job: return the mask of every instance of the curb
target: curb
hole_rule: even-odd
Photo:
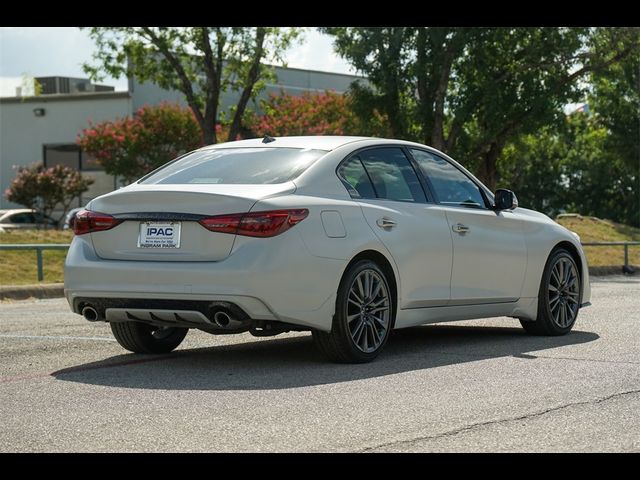
[[[593,267],[589,267],[589,272],[590,276],[606,276],[617,275],[634,276],[634,273],[629,274],[624,271],[622,266],[595,266]],[[632,267],[635,271],[637,274],[639,270],[637,266]]]
[[[0,286],[0,300],[23,300],[31,298],[43,299],[44,298],[57,298],[64,297],[64,283],[53,283],[51,284],[39,284],[12,286]]]

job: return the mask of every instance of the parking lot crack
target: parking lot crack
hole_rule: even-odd
[[[573,407],[587,405],[595,405],[628,395],[632,395],[640,393],[640,389],[636,389],[617,393],[603,397],[594,399],[577,402],[573,402],[545,409],[540,411],[518,416],[475,423],[433,435],[427,435],[401,440],[396,440],[384,443],[358,450],[359,453],[371,452],[383,448],[391,446],[410,445],[417,442],[428,440],[436,440],[443,438],[455,436],[476,429],[488,426],[503,424],[516,421],[529,420],[554,412]]]

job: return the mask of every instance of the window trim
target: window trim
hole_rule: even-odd
[[[444,207],[457,208],[468,210],[491,210],[491,201],[487,194],[486,190],[488,190],[484,185],[480,184],[467,174],[466,172],[443,156],[437,153],[424,148],[420,148],[412,146],[408,146],[407,149],[413,161],[415,162],[419,169],[420,175],[423,176],[433,194],[436,204]],[[424,152],[439,158],[447,163],[464,175],[467,179],[477,187],[484,202],[484,206],[480,208],[470,206],[466,206],[461,204],[455,205],[443,204],[439,199],[429,176],[425,174],[419,166],[418,162],[412,154],[410,150],[416,150]]]
[[[423,205],[436,203],[428,187],[425,183],[420,171],[416,169],[416,163],[412,156],[406,151],[406,145],[393,143],[383,143],[383,144],[364,146],[353,151],[343,158],[338,164],[335,169],[335,174],[344,186],[352,199],[357,200],[389,201],[410,204],[418,204]],[[362,166],[376,195],[376,198],[366,198],[359,195],[354,196],[353,192],[357,192],[342,176],[339,172],[341,166],[353,157],[359,155],[364,151],[381,148],[397,148],[405,155],[417,178],[426,200],[425,202],[421,201],[414,201],[390,199],[379,197],[376,188],[366,167],[359,157],[358,160]]]
[[[376,196],[372,198],[368,197],[362,197],[359,193],[339,172],[343,165],[358,155],[355,154],[351,154],[342,160],[341,160],[336,169],[336,173],[338,178],[347,190],[352,199],[364,199],[362,200],[378,199],[379,198],[375,187],[368,172],[364,166],[361,159],[358,156],[357,161],[360,165],[365,173],[370,183],[372,189],[375,195]]]

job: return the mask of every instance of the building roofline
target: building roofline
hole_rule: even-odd
[[[10,97],[0,97],[0,103],[6,104],[13,103],[44,103],[62,101],[101,100],[100,99],[106,100],[116,98],[131,98],[131,93],[128,91],[109,91],[107,92],[90,92],[67,94],[44,94],[36,96]]]
[[[349,77],[361,79],[366,80],[367,78],[363,76],[345,73],[334,72],[328,71],[309,69],[300,68],[284,66],[278,65],[264,64],[265,66],[274,68],[278,68],[286,70],[294,70],[304,72],[312,73],[316,73]]]

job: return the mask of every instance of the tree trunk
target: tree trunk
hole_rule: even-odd
[[[454,35],[445,46],[443,54],[442,63],[435,93],[434,104],[433,127],[431,141],[431,145],[438,150],[445,151],[447,145],[444,134],[445,108],[445,101],[448,90],[451,73],[451,69],[456,52],[456,43],[457,41]]]
[[[217,142],[216,124],[218,107],[218,101],[219,95],[217,87],[214,86],[213,90],[208,93],[207,98],[207,103],[205,108],[204,119],[201,125],[202,133],[202,137],[204,145],[216,144]]]
[[[216,33],[217,58],[214,57],[210,42],[210,30],[206,27],[201,27],[201,47],[204,54],[204,62],[207,88],[204,115],[204,117],[200,123],[202,134],[203,144],[208,145],[217,143],[216,125],[221,81],[222,51],[224,44],[224,39],[221,35],[218,26]]]
[[[406,125],[401,106],[401,79],[405,73],[402,70],[396,59],[401,58],[401,52],[404,44],[406,31],[407,27],[385,27],[386,38],[380,37],[378,39],[379,60],[383,74],[382,75],[382,109],[387,116],[392,136],[395,138],[406,138]]]
[[[209,122],[205,120],[204,124],[199,124],[202,132],[202,139],[203,145],[209,145],[217,143],[217,138],[215,128],[215,122]]]
[[[502,146],[495,142],[492,142],[488,150],[482,155],[482,161],[479,172],[478,177],[491,191],[495,191],[497,183],[497,160],[502,150]]]
[[[256,34],[256,43],[253,60],[246,79],[244,87],[237,105],[233,120],[229,132],[228,141],[234,141],[240,132],[242,119],[247,105],[260,74],[261,61],[263,56],[263,50],[266,31],[266,27],[257,27]]]
[[[433,75],[432,68],[429,68],[427,50],[429,49],[428,44],[428,27],[420,27],[417,32],[416,43],[416,74],[417,80],[416,84],[417,88],[419,113],[422,125],[423,137],[423,144],[430,144],[433,121],[433,106],[434,100]]]

